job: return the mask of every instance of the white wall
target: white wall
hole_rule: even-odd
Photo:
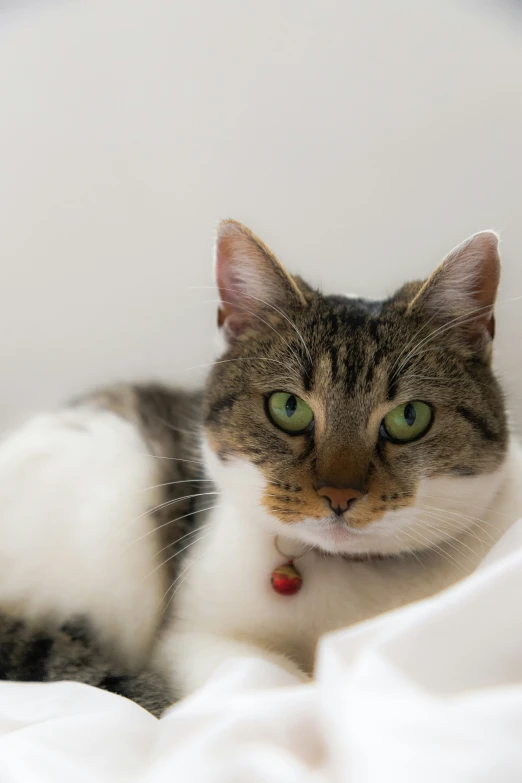
[[[505,262],[499,319],[499,363],[513,391],[512,404],[522,421],[520,342],[522,338],[522,301],[509,301],[522,293],[522,153],[522,24],[506,23],[494,14],[445,3],[309,0],[102,0],[79,0],[25,13],[2,29],[0,52],[0,426],[6,426],[35,408],[51,405],[86,387],[114,379],[156,376],[195,384],[204,372],[183,369],[209,361],[213,356],[214,292],[190,287],[211,285],[211,250],[214,225],[221,216],[233,216],[251,225],[290,267],[327,289],[381,295],[405,279],[427,274],[447,250],[471,232],[491,226],[501,231]]]

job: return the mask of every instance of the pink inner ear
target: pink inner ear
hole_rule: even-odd
[[[223,329],[228,338],[233,338],[238,336],[244,328],[248,318],[248,297],[241,289],[239,277],[235,268],[237,262],[235,258],[238,252],[237,237],[230,235],[221,235],[218,239],[216,251],[216,281],[222,302],[218,310],[218,327]]]
[[[220,295],[223,301],[236,303],[241,295],[238,276],[234,269],[235,238],[232,236],[221,235],[218,239],[216,251],[216,280]]]
[[[421,308],[426,312],[453,326],[469,343],[479,347],[490,341],[495,332],[495,322],[493,312],[500,275],[500,259],[498,251],[498,237],[493,231],[485,231],[474,235],[450,252],[434,273],[421,288],[410,305],[410,309]]]
[[[498,262],[496,256],[489,256],[484,260],[479,288],[475,295],[480,305],[485,307],[494,305],[495,300],[500,279],[500,275]]]
[[[268,248],[244,226],[232,220],[227,220],[222,223],[219,229],[216,245],[215,262],[216,281],[221,299],[221,307],[218,316],[218,324],[231,336],[236,336],[249,325],[259,327],[264,320],[259,314],[264,309],[275,311],[292,303],[306,304],[295,283]]]
[[[472,341],[483,340],[486,333],[493,339],[495,331],[495,322],[493,310],[500,278],[500,260],[498,252],[498,237],[492,232],[483,232],[470,238],[468,242],[456,249],[448,258],[450,262],[450,277],[448,291],[449,299],[453,292],[458,293],[461,288],[467,289],[471,304],[474,309],[469,311],[470,317],[469,321],[464,318],[462,322],[462,327]],[[469,271],[460,281],[458,278],[458,268]],[[451,281],[451,268],[455,269],[457,273]]]
[[[492,308],[495,302],[500,276],[497,262],[495,258],[488,258],[484,265],[480,283],[480,288],[476,293],[476,297],[479,307]],[[491,339],[493,339],[495,332],[495,315],[485,308],[482,318],[477,319],[478,323],[482,322],[488,332]]]

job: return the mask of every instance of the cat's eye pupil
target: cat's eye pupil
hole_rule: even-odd
[[[286,415],[290,418],[294,414],[297,408],[297,400],[294,395],[289,396],[285,406]]]
[[[415,423],[416,419],[416,413],[415,409],[413,405],[409,403],[406,406],[404,410],[404,418],[407,424],[411,426]]]
[[[403,404],[400,404],[390,411],[386,415],[382,421],[379,432],[381,436],[396,443],[405,443],[412,442],[426,434],[433,420],[433,414],[431,406],[424,402],[420,401],[414,401]]]
[[[266,412],[270,420],[280,429],[289,434],[302,434],[307,431],[312,427],[314,419],[313,412],[309,405],[302,399],[296,395],[286,392],[278,391],[270,394],[266,401]]]

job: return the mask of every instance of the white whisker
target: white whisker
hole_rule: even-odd
[[[212,495],[220,495],[224,493],[217,491],[210,491],[212,492],[195,493],[166,501],[144,512],[127,524],[132,524],[142,518],[160,509],[177,503],[181,501],[203,496]],[[142,538],[146,537],[149,533],[142,535]]]
[[[205,303],[229,304],[238,309],[248,313],[258,319],[272,330],[288,348],[296,360],[299,367],[304,369],[302,361],[289,343],[280,333],[280,332],[267,321],[254,312],[244,307],[232,302],[225,300],[210,300]]]
[[[452,555],[447,552],[437,544],[436,544],[426,537],[421,534],[419,530],[413,530],[411,522],[409,530],[405,530],[403,531],[406,535],[417,536],[417,543],[425,542],[424,548],[437,551],[440,555],[449,562],[451,562],[461,568],[462,568],[462,564],[457,561]],[[422,541],[419,541],[419,535]]]
[[[190,562],[186,568],[182,571],[169,587],[160,600],[157,607],[161,606],[161,605],[168,594],[173,588],[180,579],[198,560],[200,560],[203,555],[203,553]],[[164,608],[163,612],[164,614],[167,610],[177,589],[173,593],[169,600]]]
[[[172,424],[163,418],[155,414],[154,417],[172,431],[182,434],[188,435],[192,437],[198,435],[200,431],[200,427],[195,424],[193,429],[188,429],[180,428]]]
[[[199,483],[206,482],[213,483],[211,479],[186,479],[166,482],[137,490],[139,492],[143,492],[167,486],[170,486],[183,483]]]
[[[157,459],[162,459],[175,461],[193,464],[205,465],[204,461],[196,460],[190,460],[181,458],[166,456],[158,455],[147,453],[143,453],[143,456],[145,456]]]
[[[205,533],[204,533],[184,547],[171,555],[153,569],[144,579],[148,578],[173,559],[194,545],[210,535],[210,531]]]
[[[493,310],[490,304],[485,306],[477,307],[457,317],[452,319],[439,327],[422,340],[418,342],[414,348],[398,368],[392,375],[392,379],[399,374],[411,357],[412,354],[419,349],[422,345],[432,341],[437,336],[452,328],[463,325],[479,318],[486,313]],[[497,305],[497,309],[501,306],[522,299],[522,296],[517,296]]]
[[[422,505],[422,508],[430,509],[430,510],[445,514],[449,514],[454,517],[461,518],[472,523],[476,525],[480,525],[485,522],[480,518],[475,517],[467,515],[433,506],[427,505]],[[486,530],[481,531],[488,535],[493,543],[496,539]],[[496,530],[500,533],[501,531],[494,527],[492,528]],[[465,529],[469,531],[469,528]]]
[[[469,506],[473,508],[477,508],[486,511],[492,512],[504,517],[510,520],[515,521],[510,515],[506,514],[495,509],[491,507],[486,507],[476,504],[471,503],[467,500],[461,499],[455,497],[451,497],[451,502],[457,502],[463,505]],[[426,497],[441,500],[447,501],[449,499],[445,496],[442,496],[429,494],[422,492],[422,497]],[[501,531],[490,523],[483,519],[480,520],[486,524],[490,524],[494,529]]]
[[[129,547],[134,545],[145,538],[156,533],[159,530],[169,525],[205,511],[209,511],[219,507],[220,504],[200,509],[192,510],[183,515],[154,527],[146,533],[136,539],[123,550],[126,551]],[[161,550],[159,550],[160,552],[169,547],[174,545],[177,541],[172,544],[169,544]]]
[[[312,358],[308,347],[301,333],[294,322],[281,310],[271,303],[269,303],[258,297],[248,294],[248,298],[258,301],[274,310],[274,311],[278,313],[293,327],[300,339],[307,353],[310,363],[313,364]],[[213,289],[213,286],[200,286],[191,288],[195,289],[197,288],[202,289]],[[221,290],[235,292],[235,289],[228,288],[224,288]]]
[[[182,369],[181,372],[187,372],[191,370],[204,368],[207,367],[212,367],[215,365],[232,362],[245,361],[267,361],[279,364],[286,368],[287,365],[281,360],[268,357],[237,357],[235,358],[219,360],[203,364],[197,365]]]
[[[436,532],[440,533],[443,539],[440,543],[447,544],[458,551],[457,546],[449,542],[454,541],[474,555],[476,555],[475,551],[458,537],[450,534],[447,526],[444,525],[445,520],[438,516],[426,511],[422,511],[423,515],[427,516],[431,519],[435,519],[444,524],[440,525],[437,525],[425,519],[419,520],[420,524]]]

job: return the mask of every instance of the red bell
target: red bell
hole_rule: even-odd
[[[271,583],[274,590],[281,595],[292,595],[298,592],[302,585],[302,577],[300,573],[294,565],[292,561],[273,570],[271,578]]]

